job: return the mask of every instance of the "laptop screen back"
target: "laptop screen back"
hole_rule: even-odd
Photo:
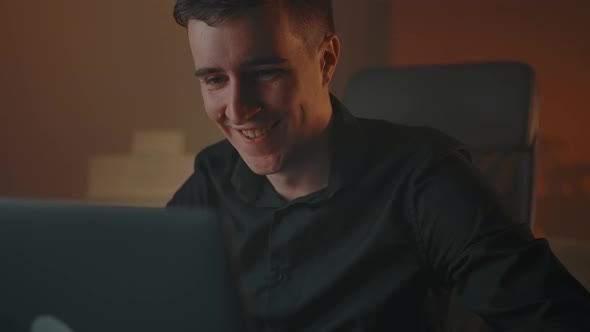
[[[212,215],[202,211],[172,211],[114,207],[104,207],[37,201],[9,200],[0,200],[0,331],[26,331],[43,332],[39,322],[57,321],[46,326],[47,332],[58,331],[57,325],[67,326],[72,332],[115,331],[245,331],[245,323],[242,304],[227,256],[220,224]]]

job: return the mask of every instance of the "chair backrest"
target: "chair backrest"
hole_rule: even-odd
[[[507,207],[519,221],[531,223],[534,186],[536,140],[538,129],[534,73],[530,66],[521,63],[507,62],[495,62],[406,67],[395,67],[368,69],[357,74],[349,81],[345,90],[343,102],[358,117],[382,119],[401,124],[431,126],[457,139],[469,147],[474,163],[478,165],[484,175],[499,191]]]

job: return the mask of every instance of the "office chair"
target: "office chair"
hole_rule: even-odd
[[[381,119],[405,125],[426,125],[437,129],[459,140],[467,146],[475,163],[489,182],[497,189],[504,203],[516,220],[532,224],[533,216],[535,161],[538,128],[534,74],[532,68],[526,64],[510,62],[456,64],[423,66],[377,68],[364,70],[352,77],[345,89],[343,102],[354,115],[365,118]],[[487,331],[488,327],[479,318],[463,309],[457,298],[447,294],[445,304],[450,304],[442,326],[443,331]],[[437,295],[439,304],[442,297]]]

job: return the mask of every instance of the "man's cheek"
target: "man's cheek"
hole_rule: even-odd
[[[210,119],[216,123],[223,123],[224,119],[224,107],[218,102],[210,98],[205,97],[205,94],[203,97],[203,103],[205,110],[206,113],[209,119]]]

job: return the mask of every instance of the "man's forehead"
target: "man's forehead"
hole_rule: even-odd
[[[212,27],[203,21],[191,20],[187,26],[189,41],[196,67],[207,66],[229,62],[236,66],[249,66],[267,63],[284,63],[289,58],[298,54],[305,48],[301,40],[294,35],[288,27],[279,22],[273,26],[272,22],[258,22],[251,18],[244,17],[224,21]]]
[[[248,16],[241,16],[237,17],[232,17],[222,21],[214,25],[210,25],[203,21],[193,19],[189,20],[187,28],[190,39],[197,39],[202,43],[211,43],[220,42],[232,47],[232,43],[243,45],[248,43],[252,44],[257,42],[268,43],[279,40],[283,40],[289,37],[290,30],[285,28],[284,23],[276,18],[268,18],[261,20],[256,17]]]

